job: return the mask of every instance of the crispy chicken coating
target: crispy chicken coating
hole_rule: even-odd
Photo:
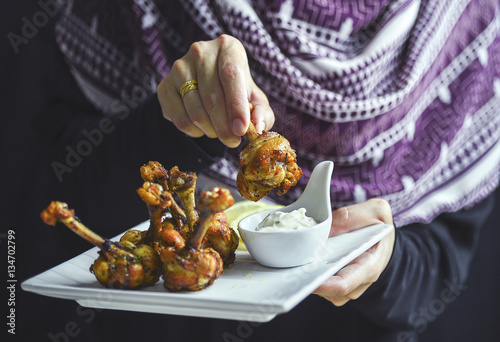
[[[172,247],[166,248],[160,251],[160,257],[163,263],[163,274],[164,286],[170,291],[177,291],[186,290],[195,291],[203,289],[213,284],[213,283],[223,271],[223,261],[218,252],[211,248],[202,248],[202,242],[206,233],[210,226],[215,215],[219,212],[224,210],[233,204],[234,200],[228,190],[223,188],[215,188],[201,194],[199,198],[197,207],[201,214],[194,231],[189,240],[182,249],[176,250]]]
[[[113,242],[100,236],[75,219],[73,210],[68,209],[67,203],[53,201],[41,214],[42,220],[49,225],[54,225],[59,221],[63,223],[74,232],[96,246],[100,248],[99,256],[92,265],[90,269],[100,284],[109,288],[115,288],[132,289],[155,284],[159,279],[161,267],[161,263],[158,254],[152,247],[142,244],[137,245],[129,241],[117,242]]]
[[[168,190],[168,171],[164,168],[162,164],[156,161],[149,161],[148,164],[141,166],[140,171],[141,176],[144,182],[157,183],[162,186],[164,190]]]
[[[193,172],[181,172],[176,165],[168,171],[168,185],[171,191],[177,194],[186,213],[189,231],[192,232],[195,224],[199,217],[195,207],[195,191],[197,179],[197,175]]]
[[[237,183],[238,189],[242,196],[247,199],[253,201],[257,201],[268,195],[275,188],[278,195],[283,195],[293,186],[295,186],[302,175],[302,171],[296,162],[296,153],[290,146],[289,142],[282,136],[275,132],[264,132],[259,135],[251,122],[249,129],[246,135],[249,143],[239,155],[239,171],[237,175]]]
[[[239,244],[239,238],[235,231],[229,226],[225,212],[217,212],[214,216],[210,225],[206,233],[206,238],[203,243],[203,246],[212,248],[219,253],[224,263],[225,267],[234,263],[236,257],[235,252]]]
[[[227,218],[223,211],[232,205],[234,201],[229,190],[217,187],[201,193],[195,206],[194,196],[197,177],[193,172],[182,172],[175,166],[168,173],[159,162],[151,162],[141,167],[141,175],[145,183],[136,191],[148,208],[150,226],[146,231],[128,230],[117,243],[103,238],[92,231],[75,218],[74,210],[70,210],[66,204],[61,202],[53,202],[40,215],[45,224],[54,225],[60,221],[76,233],[99,248],[99,255],[89,269],[104,287],[115,288],[132,289],[155,284],[162,275],[165,288],[171,291],[179,291],[183,290],[196,291],[211,285],[223,271],[223,267],[235,262],[235,251],[240,241],[234,230],[228,226]],[[174,192],[183,205],[186,212],[179,206],[174,198]]]

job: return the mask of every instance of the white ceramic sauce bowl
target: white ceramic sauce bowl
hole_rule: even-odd
[[[330,191],[331,177],[334,165],[330,160],[318,164],[314,169],[303,193],[297,201],[285,207],[257,213],[249,216],[241,220],[238,225],[238,231],[249,252],[256,261],[262,265],[276,268],[295,267],[313,262],[318,252],[327,243],[332,221],[332,214],[330,198]],[[314,218],[318,224],[294,230],[276,231],[257,231],[257,227],[269,213],[277,211],[290,212],[300,208],[305,208],[307,216]]]

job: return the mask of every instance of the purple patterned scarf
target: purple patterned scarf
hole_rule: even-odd
[[[212,39],[225,32],[239,38],[247,49],[255,82],[268,94],[277,118],[274,130],[284,135],[296,150],[304,175],[299,185],[277,200],[290,203],[299,196],[314,166],[321,160],[333,160],[335,164],[332,186],[332,206],[338,207],[376,197],[386,198],[391,204],[395,222],[399,226],[414,222],[428,222],[440,213],[470,207],[491,193],[499,182],[500,146],[497,142],[500,134],[500,8],[497,0],[216,0],[138,0],[116,1],[107,0],[78,2],[64,1],[61,18],[56,28],[58,43],[84,93],[106,115],[113,115],[117,102],[133,105],[155,90],[158,83],[168,72],[173,61],[183,55],[193,41]],[[237,150],[211,168],[211,175],[235,181]]]

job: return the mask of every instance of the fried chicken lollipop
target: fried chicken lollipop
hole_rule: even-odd
[[[176,193],[180,200],[186,214],[189,231],[191,233],[194,229],[194,225],[199,218],[198,213],[195,207],[195,191],[197,179],[196,173],[192,172],[181,172],[176,165],[168,171],[168,184],[169,188],[172,192]]]
[[[169,228],[181,230],[184,225],[187,231],[187,218],[185,213],[179,205],[175,201],[168,185],[168,172],[158,161],[151,161],[146,165],[141,166],[140,170],[141,176],[144,181],[143,186],[136,190],[138,194],[147,205],[150,221],[149,229],[145,231],[141,231],[134,229],[127,231],[119,241],[129,241],[135,243],[144,243],[154,247],[159,243],[164,243],[161,233],[164,227],[169,224]],[[179,241],[174,241],[171,239],[182,239],[181,235],[170,232],[174,235],[168,240],[175,244],[179,244]],[[171,217],[164,220],[167,209],[171,213]]]
[[[174,170],[178,171],[177,165],[168,171],[164,168],[162,164],[156,161],[149,161],[147,165],[143,165],[140,169],[141,177],[145,182],[156,183],[162,186],[163,190],[173,193],[177,192],[179,189],[175,185],[179,182],[170,180],[172,179]],[[172,200],[171,207],[172,219],[176,220],[175,225],[178,227],[182,227],[188,223],[187,221],[193,214],[186,213],[176,202]],[[183,197],[180,197],[186,211],[187,206],[183,203]],[[196,183],[196,176],[195,174],[194,183]],[[193,196],[193,207],[194,205],[194,195]],[[187,175],[193,173],[184,173]],[[186,182],[190,182],[187,179]],[[192,192],[194,193],[194,187]]]
[[[185,221],[185,216],[182,210],[177,204],[170,191],[165,191],[161,185],[156,183],[144,182],[142,187],[136,190],[143,201],[147,204],[150,220],[150,225],[147,231],[129,230],[123,235],[120,241],[129,241],[135,243],[141,243],[146,244],[157,249],[159,244],[167,244],[176,245],[183,244],[184,240],[180,233],[175,230],[165,234],[170,234],[170,238],[165,240],[164,235],[165,225],[163,219],[167,209],[169,209],[175,222],[181,222]]]
[[[213,284],[214,280],[218,278],[223,271],[223,261],[218,253],[212,248],[202,248],[202,242],[205,236],[207,230],[211,224],[214,216],[218,213],[230,207],[235,202],[228,189],[215,187],[210,191],[206,191],[201,194],[198,201],[197,208],[200,212],[200,218],[197,223],[194,231],[184,247],[180,249],[169,247],[165,248],[160,251],[160,257],[163,263],[163,278],[165,288],[171,291],[178,291],[185,290],[196,291],[201,290]]]
[[[252,122],[250,122],[249,128],[245,136],[250,142],[239,155],[239,171],[237,175],[237,184],[240,194],[245,198],[252,201],[257,201],[266,196],[275,188],[278,195],[283,195],[293,186],[295,186],[302,175],[302,171],[296,162],[296,153],[291,147],[287,139],[275,132],[269,131],[258,134]]]
[[[54,201],[41,213],[42,220],[49,225],[54,225],[59,221],[63,223],[74,232],[99,248],[99,256],[89,269],[95,276],[100,284],[108,288],[113,288],[132,289],[155,284],[159,279],[161,268],[161,262],[157,252],[152,247],[142,244],[137,245],[129,241],[115,242],[103,238],[89,229],[75,218],[74,211],[69,209],[66,203]]]
[[[141,177],[146,182],[160,184],[164,190],[177,195],[184,209],[184,210],[174,201],[172,200],[170,211],[173,216],[164,220],[164,225],[180,231],[184,237],[188,237],[192,233],[195,222],[198,220],[198,213],[195,209],[195,190],[197,178],[195,172],[181,172],[176,165],[168,171],[164,168],[162,164],[156,161],[149,161],[147,165],[143,165],[140,169]]]
[[[217,251],[223,260],[225,267],[234,263],[236,256],[235,252],[239,244],[239,238],[236,232],[229,225],[226,214],[223,212],[217,212],[213,217],[209,227],[207,230],[203,244],[204,247],[210,247]]]
[[[181,246],[184,240],[188,240],[193,233],[194,227],[199,218],[199,213],[196,208],[195,195],[197,176],[195,172],[182,172],[176,165],[168,171],[157,161],[150,161],[147,165],[143,165],[140,170],[141,176],[145,182],[137,191],[140,196],[147,205],[150,218],[150,228],[146,231],[130,230],[124,234],[121,240],[126,240],[136,243],[143,242],[157,248],[159,244],[170,246]],[[223,212],[219,212],[214,216],[202,242],[202,247],[211,247],[220,254],[225,266],[234,263],[236,250],[239,243],[239,239],[235,231],[228,226],[227,218]],[[179,198],[184,210],[174,200],[174,192]],[[168,210],[170,216],[165,215]]]

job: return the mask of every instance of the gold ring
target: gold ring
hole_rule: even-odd
[[[192,90],[194,90],[198,89],[198,82],[195,80],[190,80],[186,82],[181,86],[180,91],[181,98],[183,98],[186,93]]]

